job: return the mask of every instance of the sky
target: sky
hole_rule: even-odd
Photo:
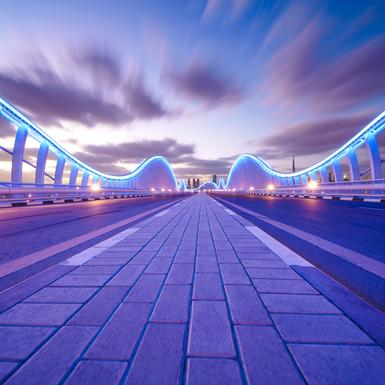
[[[0,0],[0,95],[25,113],[52,137],[83,161],[102,171],[122,175],[146,157],[162,154],[169,159],[178,177],[200,176],[203,180],[213,174],[226,175],[236,157],[245,152],[263,157],[275,168],[283,172],[291,170],[293,154],[298,169],[308,166],[332,152],[385,109],[385,1],[305,0],[110,0]],[[0,120],[0,145],[11,149],[14,131],[4,120]],[[27,155],[32,162],[36,160],[36,146],[28,143]],[[0,172],[7,169],[7,159],[0,157]]]

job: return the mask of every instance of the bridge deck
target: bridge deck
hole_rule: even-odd
[[[84,253],[71,259],[69,264],[58,265],[11,289],[0,295],[0,377],[8,384],[168,384],[357,384],[385,384],[385,351],[334,304],[321,294],[289,265],[245,228],[252,224],[238,216],[232,215],[214,200],[200,194],[187,199],[124,233],[118,243],[108,241],[99,246],[101,254]]]

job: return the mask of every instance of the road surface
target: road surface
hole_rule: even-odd
[[[385,283],[384,274],[380,275],[380,268],[385,273],[385,205],[381,203],[372,203],[329,200],[247,196],[218,194],[214,196],[221,199],[226,206],[250,221],[329,275],[380,309],[385,311]],[[236,208],[233,204],[252,211],[255,216]]]
[[[0,265],[10,262],[31,254],[91,232],[105,227],[176,201],[182,198],[181,196],[173,196],[169,197],[150,197],[121,199],[99,200],[84,202],[38,206],[6,208],[0,209]],[[0,290],[4,289],[46,268],[62,261],[72,255],[95,244],[121,230],[121,229],[109,232],[102,236],[75,246],[70,249],[17,272],[5,277],[0,280]]]

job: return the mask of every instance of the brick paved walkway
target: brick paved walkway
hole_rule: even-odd
[[[210,197],[200,194],[185,200],[159,216],[143,222],[137,231],[80,266],[61,266],[1,295],[0,303],[0,377],[8,384],[104,384],[232,384],[385,384],[385,352],[378,345],[325,297],[321,295],[243,226],[251,224],[240,217],[230,215]]]

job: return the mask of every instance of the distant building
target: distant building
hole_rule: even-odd
[[[196,180],[197,179],[193,178],[192,182],[192,186],[195,190],[196,186],[197,188],[196,184]]]
[[[293,154],[292,163],[292,172],[295,173],[296,172],[295,159],[294,155]]]
[[[191,186],[191,182],[190,178],[188,178],[187,182],[187,186],[190,190]]]
[[[214,182],[216,185],[217,181],[217,175],[214,174],[212,177],[213,184]]]
[[[196,181],[197,185],[196,187],[198,188],[200,185],[200,181],[198,177],[197,179],[197,183]]]

